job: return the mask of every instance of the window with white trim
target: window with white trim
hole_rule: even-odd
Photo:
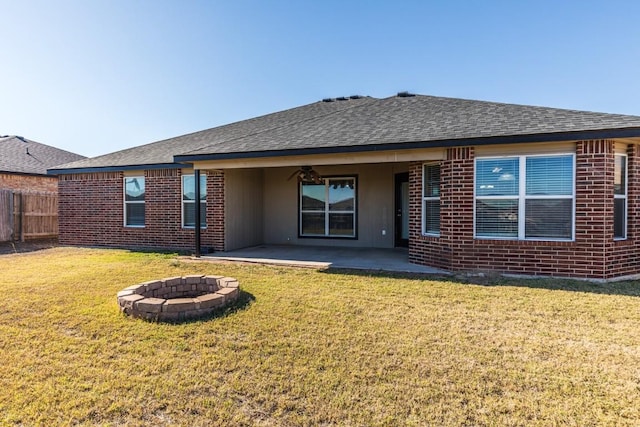
[[[134,177],[124,177],[124,225],[128,227],[144,227],[145,223],[145,180],[144,176],[138,176]]]
[[[195,175],[182,175],[182,223],[183,227],[195,227]],[[207,192],[206,183],[206,174],[200,174],[200,228],[206,228],[206,196]]]
[[[436,163],[428,163],[423,166],[423,187],[422,224],[422,233],[428,235],[440,235],[440,165]]]
[[[626,239],[627,227],[627,156],[622,154],[615,154],[614,181],[614,239]]]
[[[537,155],[476,159],[475,174],[475,237],[480,238],[491,238],[543,240],[572,240],[574,236],[575,165],[573,153],[561,155]]]
[[[324,178],[321,183],[307,182],[300,182],[300,227],[299,232],[301,237],[331,237],[356,238],[356,177],[339,177],[337,178]]]

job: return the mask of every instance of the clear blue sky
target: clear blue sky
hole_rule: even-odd
[[[0,0],[0,134],[15,134],[84,155],[94,156],[313,102],[323,98],[359,94],[385,98],[402,90],[423,94],[640,115],[640,1],[514,1],[377,1],[321,0],[260,1],[30,0]]]

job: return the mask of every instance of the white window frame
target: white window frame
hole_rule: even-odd
[[[299,183],[299,228],[298,232],[300,238],[319,238],[342,239],[357,239],[357,205],[358,201],[357,196],[357,176],[346,176],[332,177],[334,176],[322,178],[325,188],[325,208],[323,211],[303,210],[302,198],[303,196],[302,187],[303,183]],[[329,210],[329,180],[353,180],[354,204],[353,210]],[[329,234],[330,228],[329,219],[331,213],[336,214],[353,214],[353,233],[350,235],[333,235]],[[324,212],[324,226],[325,234],[303,234],[303,213],[319,213]]]
[[[189,229],[195,229],[195,222],[193,226],[189,225],[185,225],[185,204],[195,204],[195,200],[185,200],[184,195],[185,177],[193,177],[195,186],[195,173],[189,174],[183,174],[181,177],[181,192],[180,196],[181,200],[181,224],[182,228]],[[206,183],[207,181],[205,172],[200,174],[201,179],[204,179],[205,185],[205,196],[204,200],[199,203],[205,206],[205,213],[204,217],[201,217],[201,222],[200,229],[206,229],[207,227],[206,213],[207,209],[207,199],[206,195],[208,190],[206,187]],[[204,221],[204,224],[201,223]]]
[[[474,216],[473,220],[474,228],[474,238],[486,240],[508,240],[531,241],[575,241],[576,189],[576,166],[575,153],[541,153],[536,154],[497,156],[477,157],[474,161],[474,178],[473,182],[474,194]],[[536,199],[572,199],[571,235],[570,238],[525,238],[526,226],[526,201]],[[526,159],[536,157],[560,157],[562,156],[571,156],[572,160],[573,182],[572,195],[526,195]],[[519,179],[518,195],[496,196],[479,196],[476,194],[477,186],[477,162],[484,160],[514,159],[518,157]],[[478,235],[476,228],[477,225],[476,218],[477,201],[482,199],[489,200],[518,200],[518,237],[487,236]]]
[[[422,164],[422,230],[422,234],[425,236],[439,237],[440,233],[429,232],[426,230],[427,226],[427,209],[426,209],[428,201],[436,201],[440,202],[440,195],[441,181],[439,187],[438,196],[425,196],[426,189],[425,180],[426,174],[426,170],[428,167],[437,166],[439,167],[441,173],[441,164],[438,162],[428,162]],[[440,217],[438,220],[440,227]]]
[[[616,153],[615,156],[624,158],[625,166],[624,170],[625,174],[624,179],[624,194],[615,194],[614,190],[614,199],[620,199],[624,200],[624,215],[623,236],[615,236],[615,210],[614,213],[614,240],[627,240],[628,224],[628,155],[620,153]]]
[[[136,179],[141,179],[145,186],[145,198],[146,196],[146,186],[144,174],[139,176],[127,176],[123,177],[123,226],[130,228],[144,228],[146,225],[132,225],[128,224],[127,207],[130,204],[140,204],[145,205],[145,200],[139,201],[126,201],[126,186],[127,180]],[[144,222],[146,223],[146,206],[145,208]]]

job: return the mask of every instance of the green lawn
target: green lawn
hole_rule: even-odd
[[[272,426],[324,425],[349,426],[390,425],[640,425],[640,286],[632,282],[604,285],[565,281],[511,279],[477,285],[456,281],[262,266],[182,261],[174,256],[113,250],[58,248],[26,254],[0,256],[0,425],[57,425],[170,426],[245,425]],[[156,324],[125,317],[117,309],[115,294],[121,288],[150,279],[199,273],[220,274],[240,279],[243,304],[215,318],[183,324]]]

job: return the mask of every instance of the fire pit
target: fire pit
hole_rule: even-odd
[[[127,287],[117,293],[117,301],[121,311],[130,316],[156,321],[176,321],[192,319],[206,316],[236,301],[239,294],[239,284],[237,280],[231,277],[217,276],[192,275],[181,277],[174,277],[150,281]]]

